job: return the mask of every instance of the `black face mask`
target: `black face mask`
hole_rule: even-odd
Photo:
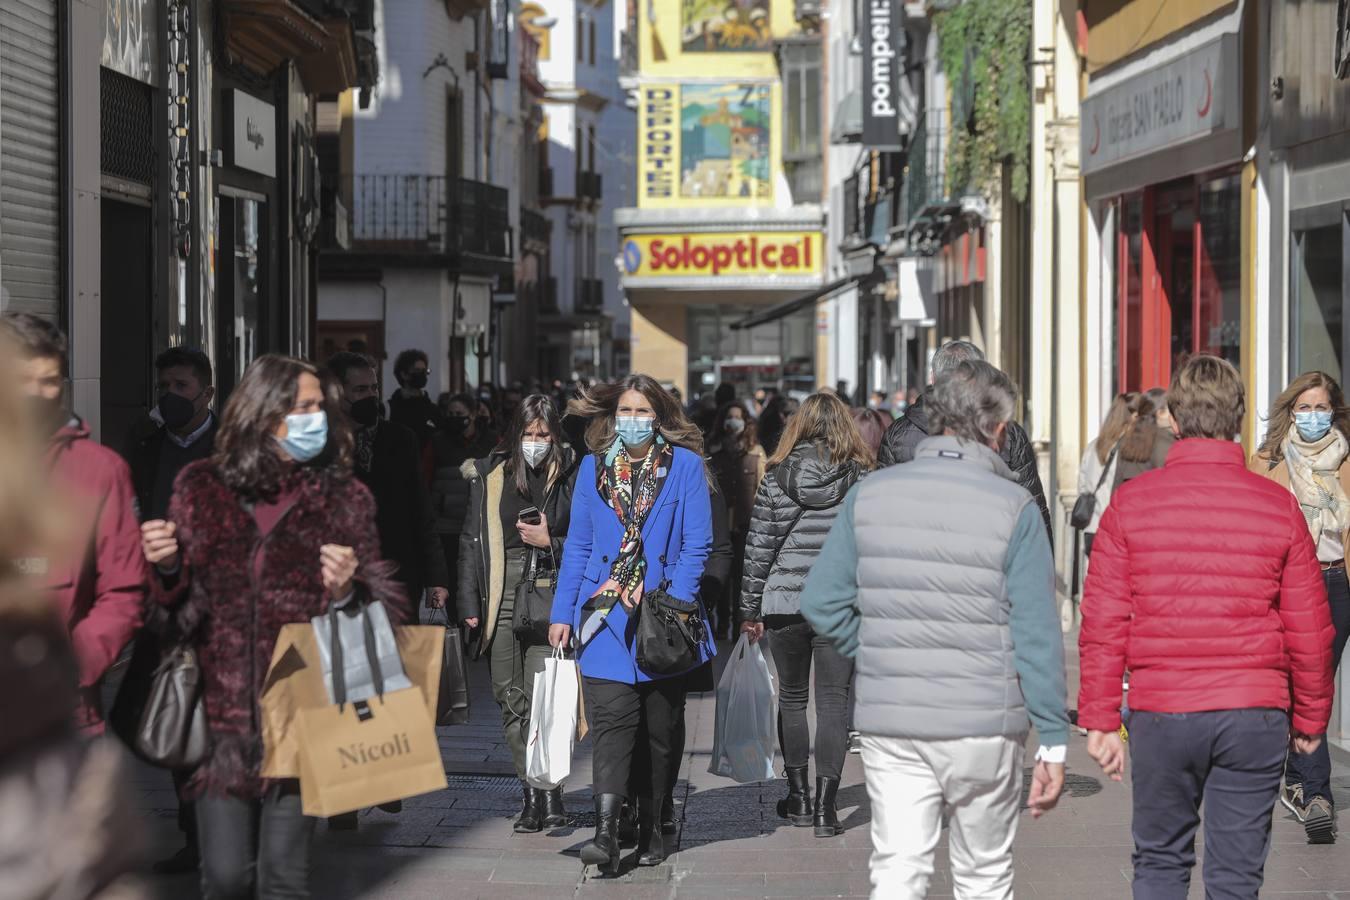
[[[158,409],[166,427],[173,430],[181,429],[191,422],[197,412],[195,405],[195,401],[172,392],[167,392],[159,396]]]
[[[378,421],[380,408],[379,399],[374,396],[368,396],[352,404],[350,414],[353,420],[359,424],[366,427],[372,426]]]
[[[452,416],[447,419],[447,430],[451,433],[457,435],[463,435],[467,429],[469,421],[468,417],[464,416]]]
[[[425,372],[412,372],[406,376],[405,381],[408,386],[420,390],[425,388],[428,382],[428,374]]]

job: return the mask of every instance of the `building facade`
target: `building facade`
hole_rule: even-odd
[[[636,87],[636,203],[617,212],[623,289],[632,314],[632,366],[693,397],[730,382],[743,395],[760,386],[814,387],[815,325],[801,317],[777,317],[775,327],[755,327],[754,315],[820,290],[824,270],[818,121],[802,120],[802,82],[783,80],[778,63],[793,38],[818,47],[818,40],[798,24],[791,0],[765,0],[728,7],[717,4],[650,0],[643,9],[628,7],[634,39],[628,46],[626,78]],[[801,151],[802,137],[815,142],[816,150]],[[794,153],[809,165],[804,173],[795,166]]]
[[[315,135],[317,98],[373,83],[378,75],[370,3],[363,0],[214,0],[85,0],[66,4],[5,0],[0,7],[0,64],[6,76],[0,108],[0,308],[32,311],[56,320],[71,334],[73,405],[103,440],[118,446],[154,402],[153,357],[169,345],[198,346],[214,358],[222,401],[249,362],[262,351],[310,352],[319,207]]]

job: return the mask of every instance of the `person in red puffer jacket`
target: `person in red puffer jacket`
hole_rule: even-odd
[[[103,733],[103,714],[100,694],[102,679],[141,625],[147,588],[147,569],[141,554],[135,495],[129,468],[118,454],[92,440],[88,426],[70,412],[65,384],[68,370],[67,337],[52,323],[30,314],[10,312],[0,318],[0,328],[17,349],[19,385],[34,424],[47,439],[46,464],[53,490],[66,517],[62,547],[21,561],[21,567],[40,584],[68,630],[79,668],[77,725],[89,735]]]
[[[1098,529],[1082,607],[1079,725],[1089,730],[1089,750],[1107,775],[1119,781],[1124,772],[1124,748],[1120,735],[1123,674],[1130,670],[1129,728],[1133,775],[1134,898],[1186,897],[1202,800],[1205,808],[1205,884],[1209,896],[1257,899],[1270,842],[1271,821],[1290,739],[1300,752],[1310,753],[1323,739],[1333,699],[1331,649],[1333,630],[1315,549],[1298,503],[1289,491],[1247,470],[1241,446],[1234,441],[1246,409],[1240,373],[1228,362],[1201,354],[1177,371],[1167,395],[1177,441],[1162,468],[1144,474],[1117,489]]]

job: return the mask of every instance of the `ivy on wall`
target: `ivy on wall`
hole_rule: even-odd
[[[1026,201],[1029,185],[1029,167],[1031,104],[1029,67],[1032,12],[1030,0],[965,0],[951,8],[935,13],[934,21],[938,31],[940,61],[951,87],[953,116],[948,145],[947,170],[949,193],[954,194],[967,187],[987,192],[996,189],[1005,159],[1011,166],[1011,190],[1018,203]]]

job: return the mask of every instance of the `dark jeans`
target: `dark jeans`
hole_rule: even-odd
[[[1305,803],[1319,796],[1331,801],[1332,797],[1330,785],[1331,765],[1327,743],[1324,739],[1318,749],[1312,754],[1289,753],[1284,779],[1289,785],[1303,785]],[[1345,568],[1336,568],[1324,571],[1324,579],[1335,633],[1333,644],[1333,674],[1337,671],[1350,634],[1350,585]]]
[[[585,677],[584,684],[587,717],[593,741],[593,790],[595,794],[615,794],[628,797],[631,775],[636,775],[631,784],[649,797],[663,797],[669,786],[676,730],[684,704],[686,678],[678,677],[637,684],[629,684]]]
[[[810,737],[807,711],[810,694],[810,679],[813,662],[815,667],[816,732],[815,756],[818,776],[840,778],[847,750],[850,690],[854,662],[838,652],[830,641],[814,633],[809,623],[797,616],[765,616],[765,623],[771,652],[778,672],[780,713],[780,742],[785,764],[789,768],[806,767],[809,761]]]
[[[311,840],[316,820],[303,815],[298,780],[286,780],[271,788],[261,800],[247,800],[234,797],[203,796],[196,801],[201,860],[202,900],[268,900],[272,898],[308,898]]]
[[[1185,900],[1195,859],[1195,838],[1203,802],[1205,833],[1204,876],[1207,900],[1257,900],[1270,843],[1271,822],[1289,736],[1289,717],[1282,709],[1245,709],[1181,714],[1164,714],[1133,710],[1128,722],[1133,788],[1134,900]]]

